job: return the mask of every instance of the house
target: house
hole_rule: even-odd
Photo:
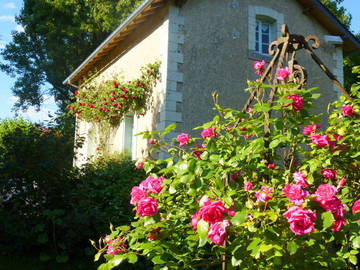
[[[106,132],[108,148],[112,151],[130,150],[134,159],[142,156],[148,147],[147,141],[133,135],[146,130],[162,130],[170,124],[177,123],[177,129],[167,136],[173,137],[182,132],[192,133],[193,128],[211,119],[214,115],[211,93],[215,90],[219,92],[221,105],[241,108],[247,98],[247,93],[241,90],[246,87],[246,79],[257,79],[251,64],[254,60],[269,59],[267,51],[268,45],[280,35],[281,25],[286,23],[292,32],[303,35],[316,35],[321,39],[322,47],[315,52],[337,77],[339,81],[343,81],[343,56],[360,49],[360,42],[317,0],[184,0],[180,1],[160,0],[145,0],[63,83],[79,87],[82,83],[84,78],[91,74],[96,76],[95,80],[104,80],[118,73],[130,80],[139,76],[140,67],[160,59],[162,80],[153,92],[153,109],[141,117],[127,117],[119,126],[113,127]],[[75,164],[80,165],[89,157],[96,155],[102,129],[98,124],[77,121],[76,137],[85,137],[84,145],[77,150]],[[319,86],[323,96],[319,102],[320,107],[337,98],[339,92],[318,66],[313,64],[312,60],[304,54],[300,54],[298,58],[311,76],[308,86]]]

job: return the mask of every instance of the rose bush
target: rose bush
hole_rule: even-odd
[[[160,139],[176,127],[171,125],[161,134],[157,132],[145,132],[143,137],[157,141],[152,146],[154,151],[165,151],[172,156],[164,160],[145,160],[143,168],[152,180],[165,177],[156,192],[149,192],[141,185],[134,191],[132,202],[136,205],[137,215],[131,225],[113,228],[109,240],[126,239],[127,249],[116,255],[106,254],[107,246],[105,239],[100,239],[100,245],[94,245],[98,249],[97,260],[103,253],[106,261],[100,266],[101,270],[114,268],[124,261],[135,263],[141,255],[152,261],[155,269],[217,269],[224,263],[231,269],[355,269],[360,245],[360,205],[359,200],[360,158],[360,100],[358,96],[351,100],[343,98],[331,105],[328,128],[321,128],[318,124],[321,118],[308,112],[314,102],[320,95],[313,92],[317,89],[299,89],[298,85],[285,82],[290,75],[288,67],[278,71],[278,80],[285,83],[277,86],[276,98],[272,104],[260,101],[250,110],[242,112],[215,104],[215,108],[219,113],[213,120],[199,127],[199,137],[182,137],[174,139],[171,144]],[[266,93],[274,86],[250,81],[250,89],[259,89]],[[264,68],[264,62],[253,65],[259,74]],[[344,106],[352,106],[351,114],[347,107],[344,114]],[[269,117],[270,110],[274,112],[275,117]],[[142,200],[146,200],[144,206],[139,207]]]
[[[119,123],[123,119],[126,114],[133,113],[136,115],[143,115],[151,105],[151,99],[152,91],[160,78],[159,68],[161,63],[157,62],[156,63],[147,65],[141,69],[141,77],[127,82],[123,82],[116,78],[101,83],[97,83],[93,81],[88,82],[74,92],[76,101],[69,105],[68,106],[69,112],[75,115],[79,119],[89,122],[102,122],[104,121],[113,124]]]

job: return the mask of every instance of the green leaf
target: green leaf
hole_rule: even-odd
[[[68,261],[69,257],[66,255],[59,255],[56,257],[56,261],[59,263],[66,263]]]
[[[99,259],[102,254],[101,252],[97,252],[99,253],[95,254],[94,259],[95,262],[99,260]]]
[[[240,212],[237,212],[233,218],[231,219],[231,223],[234,225],[239,225],[245,222],[248,218],[248,214],[246,209],[244,209]]]
[[[136,254],[132,253],[128,253],[126,257],[127,257],[129,263],[133,264],[137,262],[138,260],[138,256]]]
[[[197,225],[197,231],[199,235],[199,247],[201,247],[205,245],[207,243],[208,237],[209,224],[205,221],[204,220],[200,220]]]
[[[162,264],[167,263],[160,257],[162,256],[157,256],[153,258],[152,261],[154,264]]]
[[[231,260],[232,266],[239,266],[242,262],[242,260],[240,259],[238,259],[234,256],[232,256]]]
[[[247,248],[248,251],[253,250],[258,247],[261,242],[261,239],[257,238],[254,238],[252,242],[251,242]]]
[[[172,124],[166,127],[164,132],[160,135],[162,137],[166,135],[172,131],[176,129],[177,125],[176,124]]]
[[[358,249],[360,248],[360,236],[357,237],[352,240],[352,242],[353,248]]]
[[[292,255],[296,253],[299,247],[296,243],[297,242],[292,241],[290,242],[288,242],[287,246],[287,250],[288,250],[290,255]]]
[[[332,225],[335,220],[332,213],[330,212],[325,212],[322,214],[323,226],[323,230],[324,230],[328,228]]]
[[[357,263],[357,257],[353,255],[349,256],[349,261],[354,265],[358,264]]]

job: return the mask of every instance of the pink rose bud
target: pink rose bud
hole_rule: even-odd
[[[353,106],[349,105],[345,106],[342,107],[342,112],[344,116],[348,117],[352,117],[354,114],[355,113],[354,110]]]
[[[289,67],[285,67],[287,68],[279,68],[277,71],[277,75],[276,79],[280,81],[284,81],[290,74],[291,73]]]
[[[347,181],[347,180],[344,176],[339,182],[337,188],[341,188],[345,186]]]
[[[253,189],[254,187],[253,183],[250,181],[246,181],[248,182],[244,182],[244,189],[245,191],[249,191]]]
[[[201,218],[200,210],[199,210],[190,218],[192,219],[191,222],[192,228],[195,232],[197,230],[197,226],[198,222],[202,219]]]
[[[236,212],[234,208],[234,206],[231,206],[228,210],[228,215],[231,217],[235,216]]]
[[[180,147],[185,145],[190,141],[190,137],[189,134],[185,133],[181,133],[181,134],[177,136],[177,139],[179,142]]]
[[[149,141],[149,144],[157,144],[157,140],[155,139],[149,139],[148,143]]]
[[[268,168],[273,170],[274,169],[276,168],[276,164],[270,163],[272,164],[268,164],[267,166]]]
[[[336,178],[337,172],[336,170],[328,169],[323,169],[322,171],[322,175],[326,178],[328,179],[332,179]]]
[[[230,174],[230,178],[232,181],[236,181],[239,180],[240,175],[241,177],[241,172],[240,171],[232,174]]]
[[[145,163],[140,161],[140,163],[139,161],[136,165],[136,168],[141,169],[142,169]]]
[[[353,205],[352,209],[352,213],[355,214],[360,211],[360,199],[356,201]]]

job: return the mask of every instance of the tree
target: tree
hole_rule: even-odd
[[[8,44],[1,54],[5,62],[0,64],[0,69],[12,76],[16,77],[16,81],[12,89],[14,94],[20,100],[14,105],[18,109],[25,109],[31,106],[40,107],[45,94],[54,96],[62,112],[72,97],[72,87],[64,86],[62,82],[105,38],[110,32],[117,27],[142,0],[92,0],[88,1],[74,0],[24,0],[24,5],[16,21],[24,27],[25,32],[14,32],[12,42]]]

